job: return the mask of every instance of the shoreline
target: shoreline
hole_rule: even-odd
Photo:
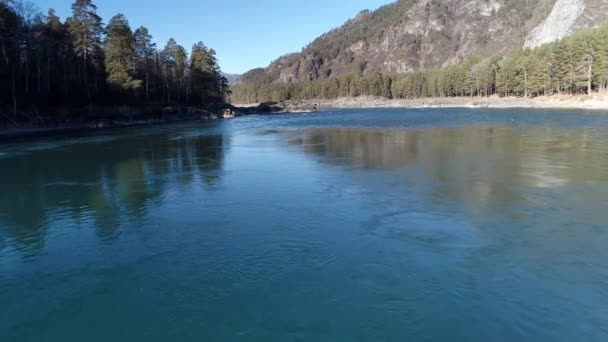
[[[110,123],[102,122],[58,124],[50,125],[22,125],[14,127],[0,127],[0,144],[16,141],[43,138],[48,138],[66,136],[72,134],[86,134],[124,128],[167,125],[171,124],[198,121],[203,121],[206,119],[194,118],[179,118],[175,119],[120,121],[113,121]]]
[[[39,117],[38,122],[20,122],[12,124],[0,124],[0,143],[22,140],[62,136],[70,134],[86,134],[104,130],[133,127],[148,126],[154,126],[170,124],[232,118],[256,114],[271,114],[305,112],[317,112],[317,106],[302,104],[268,102],[249,106],[237,106],[227,103],[216,103],[203,107],[197,107],[180,105],[172,106],[148,105],[128,105],[73,107],[59,107],[48,109],[44,117]],[[39,111],[35,110],[31,112],[21,112],[20,115],[33,118]]]
[[[176,108],[172,107],[146,106],[111,106],[109,107],[92,107],[88,109],[64,108],[50,110],[51,115],[46,116],[52,118],[54,114],[58,121],[36,122],[22,122],[15,124],[0,125],[0,143],[24,140],[68,135],[73,134],[85,134],[114,129],[136,127],[165,125],[177,123],[232,118],[243,114],[233,110],[232,106],[225,106],[220,110],[210,110],[192,107],[184,107]],[[65,115],[60,115],[68,111],[75,112],[87,112],[90,116],[85,115],[79,118],[75,115],[71,115],[76,119],[67,119]]]
[[[459,97],[437,98],[405,99],[392,99],[377,97],[345,97],[332,100],[321,99],[284,101],[292,108],[304,108],[315,106],[320,110],[329,109],[353,109],[384,108],[409,108],[413,109],[436,108],[483,108],[506,109],[512,108],[531,109],[567,109],[608,111],[608,94],[593,94],[592,96],[582,95],[556,95],[533,98],[521,98],[515,97],[501,98],[497,96],[485,97]],[[259,104],[235,104],[235,106],[247,108],[256,106]],[[294,110],[289,112],[306,112],[309,110]]]
[[[426,98],[409,100],[399,99],[371,98],[372,97],[358,98],[342,98],[331,101],[319,101],[319,107],[328,109],[347,108],[415,108],[419,109],[426,108],[485,108],[506,109],[510,108],[533,109],[568,109],[591,110],[608,110],[608,96],[604,95],[595,94],[591,96],[583,95],[576,96],[564,95],[557,95],[533,98],[520,98],[516,97],[500,98],[496,96],[488,97],[474,97]]]
[[[125,106],[119,106],[101,109],[97,108],[92,112],[102,112],[107,115],[100,115],[88,120],[71,122],[39,124],[25,123],[14,126],[0,126],[0,143],[29,139],[41,138],[83,133],[83,134],[112,129],[129,127],[161,125],[184,122],[204,121],[216,119],[224,119],[255,114],[307,113],[335,109],[407,108],[412,109],[437,108],[464,108],[477,109],[481,108],[502,109],[535,109],[608,111],[608,94],[593,94],[592,96],[582,95],[556,95],[533,98],[521,98],[515,97],[501,98],[497,96],[485,97],[463,97],[404,99],[392,99],[368,96],[339,98],[334,100],[319,99],[315,100],[296,100],[250,104],[226,104],[219,110],[210,111],[193,107],[179,108],[151,106],[152,110]]]

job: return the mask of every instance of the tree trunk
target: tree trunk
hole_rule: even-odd
[[[91,91],[89,81],[89,74],[87,66],[86,52],[85,54],[85,58],[83,61],[83,70],[84,76],[83,74],[84,85],[86,89],[87,97],[89,104],[91,103]]]
[[[167,101],[169,105],[171,102],[171,92],[169,82],[167,78],[166,89],[167,87]]]
[[[11,71],[12,79],[12,90],[13,110],[13,116],[15,123],[17,120],[17,106],[16,87],[16,78],[14,68],[12,72]]]
[[[569,90],[570,94],[573,94],[573,91],[572,86],[574,82],[574,75],[573,77],[574,72],[573,67],[570,68],[569,83]]]
[[[524,85],[525,89],[524,90],[524,94],[525,98],[527,98],[529,97],[528,82],[528,77],[527,68],[524,68]]]
[[[150,73],[146,72],[146,99],[148,103],[150,102],[149,95],[149,74]]]
[[[91,94],[89,82],[88,63],[88,52],[86,44],[87,41],[88,43],[88,36],[85,31],[85,40],[84,38],[85,43],[83,45],[83,66],[84,78],[85,86],[87,93],[87,98],[90,105],[91,102]]]
[[[50,56],[47,56],[47,94],[51,93],[50,92],[50,82],[51,84],[50,77]]]
[[[587,84],[587,93],[590,97],[591,96],[592,88],[592,74],[593,62],[593,58],[594,57],[590,56],[588,58],[588,62],[587,79],[588,77]]]
[[[41,67],[40,58],[38,55],[37,62],[37,90],[38,94],[41,94]]]
[[[66,64],[64,61],[62,70],[63,78],[64,90],[64,94],[63,94],[66,98],[69,94],[69,90],[70,92],[68,74]],[[76,71],[78,70],[77,68]]]
[[[29,56],[26,55],[25,66],[26,70],[25,83],[25,93],[27,94],[29,93],[29,89],[30,73]]]
[[[178,77],[177,86],[177,91],[178,89],[177,96],[177,100],[178,104],[181,103],[181,81]]]

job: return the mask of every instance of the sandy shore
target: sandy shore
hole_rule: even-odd
[[[453,98],[430,98],[411,100],[390,99],[369,97],[351,98],[341,98],[336,100],[330,101],[323,100],[318,102],[320,108],[379,108],[383,107],[404,108],[535,108],[558,109],[575,109],[608,110],[608,96],[596,94],[592,96],[570,96],[560,95],[532,98],[500,98],[496,96],[484,98],[457,97]]]
[[[317,105],[319,109],[348,108],[529,108],[564,109],[608,110],[608,94],[595,94],[591,96],[581,95],[577,96],[567,95],[558,95],[534,98],[518,98],[514,97],[506,98],[499,98],[498,96],[486,97],[480,97],[426,98],[413,100],[391,99],[376,97],[363,97],[341,98],[334,100],[323,100],[293,101],[301,106],[306,103],[307,104]],[[250,107],[258,105],[256,104],[242,104],[235,106],[244,107]]]

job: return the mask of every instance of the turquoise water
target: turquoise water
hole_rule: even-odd
[[[608,341],[608,115],[569,111],[471,110],[459,109],[427,110],[374,109],[333,111],[306,115],[253,116],[221,121],[108,131],[101,134],[0,145],[0,341],[467,341]]]

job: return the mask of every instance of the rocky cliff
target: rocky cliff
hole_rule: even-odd
[[[534,47],[559,39],[572,32],[592,27],[608,19],[608,0],[400,0],[372,12],[364,11],[338,28],[330,31],[315,40],[300,52],[279,58],[264,70],[255,70],[255,79],[263,78],[267,82],[289,82],[327,78],[345,73],[359,73],[366,74],[376,72],[400,73],[440,67],[452,63],[457,63],[471,56],[487,56],[505,54],[522,47]]]
[[[608,9],[608,1],[604,0],[557,0],[554,5],[549,15],[536,27],[529,34],[525,42],[524,47],[529,48],[533,48],[562,38],[574,32],[592,27],[607,19]]]

